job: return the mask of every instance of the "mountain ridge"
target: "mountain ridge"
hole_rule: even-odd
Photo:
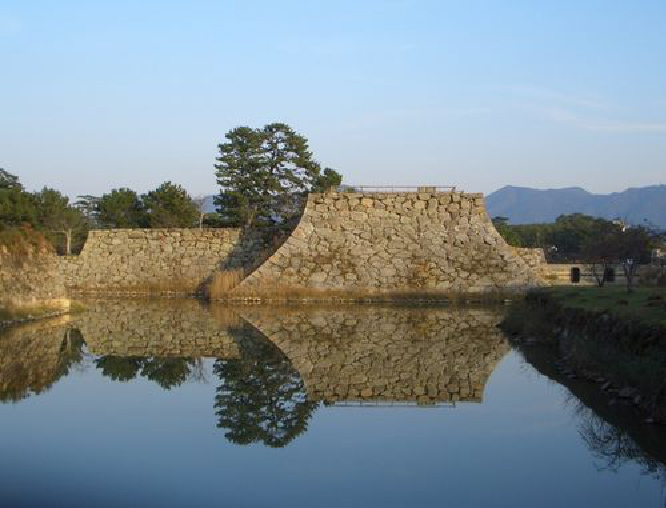
[[[580,187],[571,187],[555,189],[539,189],[507,185],[493,192],[486,197],[486,206],[490,217],[500,216],[507,217],[510,223],[517,224],[553,222],[560,214],[580,213],[608,219],[619,218],[633,224],[649,224],[666,229],[666,184],[657,184],[643,187],[631,187],[622,191],[605,194],[594,194]]]

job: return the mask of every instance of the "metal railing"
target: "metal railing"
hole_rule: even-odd
[[[456,408],[456,402],[436,401],[424,403],[420,403],[413,401],[384,401],[362,400],[346,400],[344,401],[335,401],[328,403],[330,406],[343,408],[348,407],[382,408],[388,407],[397,408],[416,408],[423,409],[446,408]]]
[[[456,192],[456,186],[421,185],[419,186],[399,186],[389,185],[385,186],[371,185],[342,185],[331,188],[337,192],[419,192]]]

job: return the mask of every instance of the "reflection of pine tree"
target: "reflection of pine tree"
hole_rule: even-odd
[[[317,404],[308,400],[303,381],[284,354],[264,337],[258,337],[246,328],[235,330],[242,352],[241,359],[225,360],[216,360],[213,371],[221,380],[215,400],[216,413],[219,417],[218,428],[229,429],[224,436],[230,441],[237,444],[246,444],[261,442],[272,447],[283,447],[306,430],[308,422]]]
[[[103,375],[110,378],[115,381],[128,381],[134,379],[141,369],[144,358],[136,357],[106,356],[102,356],[95,361],[96,367],[101,369]]]
[[[196,362],[191,358],[148,358],[144,363],[142,368],[141,375],[155,382],[165,389],[169,389],[180,385],[188,379],[191,370],[190,367]]]
[[[103,375],[119,381],[129,381],[140,375],[155,382],[164,389],[169,389],[179,386],[189,378],[192,368],[196,362],[191,358],[140,357],[102,356],[95,361],[96,366],[101,369]]]

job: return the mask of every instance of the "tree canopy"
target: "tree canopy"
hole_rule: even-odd
[[[247,127],[238,127],[229,131],[225,136],[226,141],[218,145],[219,153],[215,166],[217,181],[222,189],[216,201],[221,215],[238,224],[248,226],[263,222],[284,222],[298,214],[305,194],[310,191],[322,191],[332,185],[339,185],[343,178],[331,168],[324,169],[323,174],[319,163],[314,159],[306,138],[284,123],[271,123],[258,130]]]
[[[38,226],[49,235],[54,235],[63,234],[65,239],[64,253],[68,255],[72,254],[72,243],[74,231],[84,227],[85,219],[80,210],[74,207],[69,204],[69,198],[56,190],[44,187],[36,196],[38,211],[37,218]]]
[[[590,243],[600,241],[600,235],[620,229],[622,225],[617,221],[611,221],[586,215],[581,213],[572,214],[559,216],[554,223],[510,225],[504,217],[494,217],[493,223],[498,231],[509,244],[519,247],[538,247],[546,249],[546,253],[551,261],[561,262],[585,260],[592,251]]]
[[[143,206],[147,215],[149,226],[154,228],[167,227],[193,227],[199,218],[199,207],[182,186],[167,181],[162,184],[156,189],[143,196]]]
[[[127,188],[114,189],[109,193],[105,194],[100,198],[98,206],[99,210],[99,220],[102,225],[106,227],[117,228],[129,228],[146,227],[148,222],[143,203],[135,191]]]

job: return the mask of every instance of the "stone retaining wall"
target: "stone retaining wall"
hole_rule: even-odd
[[[67,288],[85,292],[133,292],[142,293],[168,291],[191,294],[199,291],[203,283],[217,270],[251,267],[262,252],[271,246],[275,230],[250,230],[225,228],[220,229],[120,229],[91,231],[80,255],[60,258],[60,265]]]
[[[264,292],[301,289],[387,292],[421,290],[480,292],[496,289],[525,288],[538,284],[540,279],[538,271],[502,239],[487,216],[482,195],[456,192],[395,193],[332,193],[310,194],[300,223],[280,249],[236,288],[236,294],[254,295]]]
[[[17,309],[21,308],[40,307],[50,308],[54,310],[65,310],[70,306],[66,294],[64,281],[57,258],[53,252],[47,249],[38,252],[31,250],[18,256],[0,250],[0,308],[10,308]]]

